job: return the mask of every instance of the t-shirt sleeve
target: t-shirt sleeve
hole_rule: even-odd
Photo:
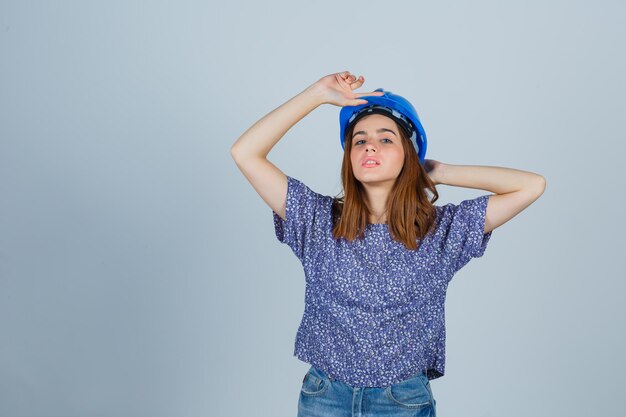
[[[328,200],[333,198],[315,192],[303,183],[293,177],[287,176],[288,180],[285,220],[280,217],[276,212],[272,211],[276,237],[282,243],[287,244],[302,262],[306,252],[312,248],[316,241],[315,237],[326,225],[330,216]]]
[[[473,199],[465,200],[458,204],[448,204],[444,206],[442,225],[444,229],[443,246],[443,254],[445,263],[456,273],[473,258],[481,257],[484,253],[493,231],[484,234],[487,203],[491,194],[486,194]]]

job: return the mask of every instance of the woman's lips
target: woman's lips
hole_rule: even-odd
[[[371,157],[366,157],[361,164],[364,167],[370,168],[373,167],[378,166],[380,165],[380,161],[378,159]],[[369,164],[367,163],[371,161],[374,161],[374,164]]]

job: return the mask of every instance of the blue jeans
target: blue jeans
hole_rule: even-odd
[[[436,417],[436,402],[433,396],[429,381],[425,373],[416,374],[409,378],[386,387],[353,387],[334,378],[321,369],[311,366],[303,379],[298,405],[298,417],[376,417],[380,416],[407,417]]]

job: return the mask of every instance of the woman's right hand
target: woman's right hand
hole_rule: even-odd
[[[383,96],[384,92],[355,93],[354,90],[362,86],[364,82],[363,75],[357,78],[348,71],[331,74],[323,77],[309,87],[316,91],[323,103],[331,104],[342,107],[345,106],[355,106],[367,103],[367,100],[359,98],[365,96]]]

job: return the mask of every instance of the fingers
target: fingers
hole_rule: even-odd
[[[358,78],[353,75],[348,71],[344,71],[344,72],[339,73],[340,77],[345,81],[349,83],[350,83],[352,88],[359,88],[357,87],[363,84],[364,80],[364,76],[359,76]],[[356,86],[355,86],[358,82],[359,84],[360,85]]]
[[[350,71],[344,71],[338,74],[345,79],[350,77],[355,78],[351,73],[350,75]]]
[[[372,92],[366,93],[355,93],[356,98],[357,97],[370,96],[380,96],[384,95],[384,92],[376,91]]]
[[[342,80],[347,81],[351,81],[350,78],[353,77],[350,73],[349,71],[345,71],[335,74],[338,75]]]
[[[352,90],[353,89],[358,88],[364,83],[364,77],[362,76],[357,77],[353,75],[348,75],[347,80],[351,85]]]
[[[359,76],[358,78],[353,75],[348,72],[350,71],[345,71],[341,74],[343,79],[349,84],[351,89],[354,90],[362,86],[365,80],[363,76]],[[364,96],[382,96],[386,93],[382,92],[371,92],[367,93],[355,93],[355,96],[359,97]]]
[[[341,79],[348,84],[351,90],[354,90],[362,86],[365,80],[363,75],[358,77],[358,78],[350,73],[349,71],[344,71],[338,74]],[[374,92],[362,93],[353,93],[355,98],[350,105],[354,106],[368,103],[368,101],[364,99],[359,99],[360,97],[369,96],[382,96],[386,93],[378,91],[372,91]]]

